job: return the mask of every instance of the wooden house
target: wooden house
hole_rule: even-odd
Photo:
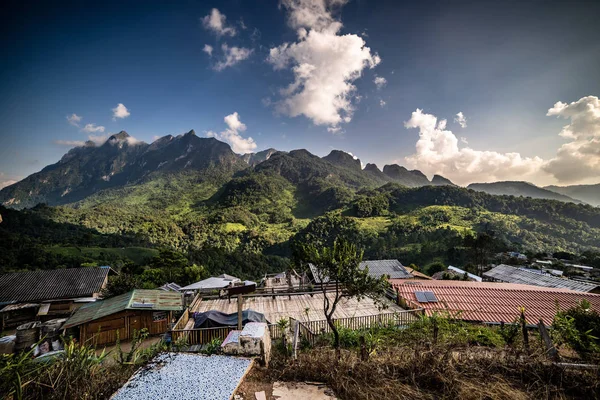
[[[133,338],[134,332],[147,329],[150,335],[155,335],[167,332],[174,317],[174,313],[183,310],[182,293],[169,292],[160,290],[141,290],[137,289],[128,293],[85,305],[78,310],[72,317],[68,319],[63,328],[78,331],[78,337],[81,342],[89,341],[97,345],[116,343],[118,333],[119,340],[127,340]]]
[[[101,291],[107,284],[109,275],[115,272],[109,267],[88,267],[84,268],[77,268],[16,272],[0,275],[0,316],[2,320],[2,328],[13,327],[26,322],[37,320],[47,320],[62,317],[67,317],[84,304],[96,301]]]

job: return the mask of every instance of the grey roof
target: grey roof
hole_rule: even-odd
[[[181,288],[181,290],[212,290],[225,288],[234,282],[240,282],[240,279],[229,275],[224,274],[218,277],[211,277],[206,279]]]
[[[599,287],[599,285],[596,285],[553,276],[549,275],[536,273],[504,264],[501,264],[482,274],[485,277],[504,282],[520,284],[525,284],[543,287],[567,289],[582,292],[589,292]]]
[[[369,261],[363,261],[358,265],[362,269],[368,268],[368,272],[369,276],[377,278],[384,275],[388,277],[388,279],[409,279],[414,277],[411,275],[398,260],[371,260]],[[313,264],[309,264],[313,277],[316,283],[325,283],[329,282],[329,277],[320,277],[316,268]]]
[[[482,278],[474,274],[472,274],[468,272],[458,268],[450,265],[447,269],[458,273],[463,275],[466,273],[468,277],[472,280],[480,282],[482,282]]]
[[[100,292],[105,280],[111,269],[100,267],[31,271],[9,273],[0,275],[0,302],[10,301],[15,302],[30,302],[81,297],[91,297]]]

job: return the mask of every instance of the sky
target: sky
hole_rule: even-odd
[[[105,2],[24,2],[8,0],[0,16],[0,45],[4,59],[0,64],[0,188],[58,161],[69,148],[91,140],[100,143],[113,133],[125,130],[137,140],[149,142],[168,134],[176,135],[194,129],[199,136],[215,137],[229,143],[237,154],[273,148],[286,151],[304,148],[322,157],[337,148],[378,166],[394,163],[422,171],[428,176],[438,173],[461,185],[502,180],[525,180],[539,185],[600,183],[600,23],[600,1],[492,1],[414,2],[366,0],[260,0]]]

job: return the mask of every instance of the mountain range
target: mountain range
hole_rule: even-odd
[[[176,136],[169,135],[159,138],[150,144],[133,139],[127,132],[123,131],[113,135],[101,146],[89,141],[84,146],[73,148],[57,162],[0,191],[0,204],[17,209],[32,207],[39,203],[54,205],[75,203],[104,190],[140,184],[167,175],[182,173],[195,173],[199,179],[210,179],[221,184],[237,172],[250,169],[263,170],[271,169],[298,183],[299,177],[294,177],[285,164],[297,163],[300,158],[310,159],[313,171],[305,169],[299,172],[303,180],[320,177],[339,181],[353,190],[376,187],[392,181],[410,187],[433,185],[454,185],[450,180],[435,174],[430,181],[420,170],[409,170],[397,164],[385,165],[381,171],[375,164],[368,164],[363,168],[359,159],[343,151],[333,150],[327,156],[320,158],[302,149],[289,152],[282,152],[272,148],[255,153],[236,155],[227,144],[213,138],[200,138],[192,131]],[[586,204],[600,206],[600,185],[550,186],[542,188],[527,182],[513,181],[487,183],[471,183],[467,188],[495,195],[508,195]],[[274,159],[267,163],[275,155]]]
[[[242,155],[235,154],[229,145],[214,138],[202,138],[191,131],[177,136],[168,135],[149,144],[135,140],[125,132],[119,132],[100,145],[89,142],[68,152],[56,163],[0,191],[0,270],[51,268],[94,263],[113,265],[116,257],[125,257],[122,262],[143,263],[141,255],[164,248],[176,249],[187,254],[190,260],[220,273],[225,272],[255,279],[265,273],[281,271],[289,260],[294,242],[322,243],[343,233],[365,250],[365,257],[372,259],[395,258],[420,265],[438,260],[461,266],[470,261],[472,238],[484,232],[492,235],[496,251],[511,249],[533,254],[559,251],[586,254],[600,262],[600,209],[559,193],[524,182],[500,182],[459,187],[444,177],[435,174],[430,181],[422,172],[393,164],[380,168],[374,164],[363,165],[359,159],[344,151],[334,150],[322,158],[302,148],[286,152],[273,149]]]
[[[101,146],[89,141],[84,146],[73,148],[57,162],[0,191],[0,204],[17,209],[33,207],[37,204],[58,205],[74,203],[105,190],[141,184],[162,176],[193,172],[199,179],[222,183],[239,171],[250,169],[258,171],[272,170],[295,183],[305,182],[319,178],[337,182],[354,190],[380,186],[388,182],[394,182],[410,187],[429,185],[454,185],[447,179],[436,175],[430,182],[424,174],[417,170],[410,171],[399,165],[385,165],[382,172],[375,164],[369,164],[362,170],[360,160],[343,151],[334,150],[325,157],[320,158],[303,149],[285,152],[269,149],[260,152],[238,155],[233,152],[229,145],[214,138],[200,138],[192,131],[176,136],[168,135],[160,138],[150,144],[133,139],[127,132],[122,131],[109,137]],[[297,167],[304,162],[308,165]]]

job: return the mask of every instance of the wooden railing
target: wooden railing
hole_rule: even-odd
[[[189,320],[190,316],[190,314],[189,309],[186,308],[173,328],[173,330],[183,330],[186,326]]]
[[[226,327],[209,328],[195,329],[189,329],[173,330],[171,333],[173,342],[184,339],[188,345],[205,344],[210,342],[214,339],[219,339],[224,340],[231,331],[236,329],[235,325]]]
[[[334,323],[342,327],[354,330],[365,329],[377,326],[406,326],[418,320],[422,310],[408,310],[398,312],[366,316],[334,319]],[[172,340],[175,341],[185,338],[188,345],[205,344],[216,338],[223,340],[226,338],[230,331],[235,330],[235,326],[228,327],[209,328],[193,329],[174,329],[172,332]],[[312,344],[314,344],[318,336],[332,332],[326,320],[318,320],[316,321],[308,321],[302,322],[298,321],[300,337],[306,339]],[[280,339],[283,335],[283,330],[276,324],[268,324],[269,332],[272,339]],[[291,329],[297,321],[290,317]]]
[[[181,339],[185,339],[188,345],[206,344],[216,338],[224,340],[231,331],[237,329],[236,325],[227,327],[208,328],[192,329],[174,329],[171,333],[173,342]],[[269,324],[268,326],[271,338],[276,339],[281,338],[283,333],[280,327],[276,324]]]
[[[357,317],[343,318],[334,319],[333,322],[338,326],[353,330],[367,329],[373,327],[394,326],[399,327],[409,325],[417,321],[422,313],[420,309],[418,310],[410,310],[391,313]],[[319,320],[317,321],[307,321],[299,322],[299,330],[301,338],[308,340],[313,345],[319,335],[330,333],[331,329],[326,320]]]

